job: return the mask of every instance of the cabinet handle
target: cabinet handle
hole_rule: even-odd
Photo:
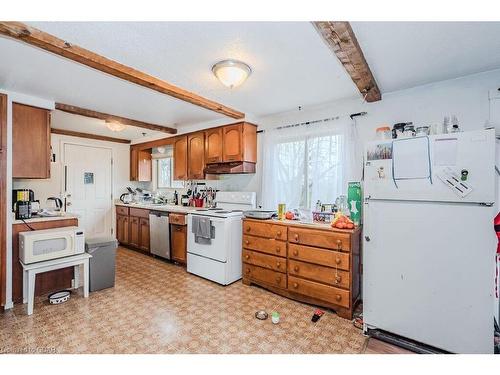
[[[299,235],[297,234],[295,234],[295,241],[298,242],[299,242]]]
[[[245,255],[245,259],[247,259],[247,260],[251,257],[248,255],[249,254]]]
[[[335,262],[337,265],[341,263],[341,259],[337,257],[335,260]]]
[[[278,245],[276,248],[276,252],[279,253],[280,253],[280,248]]]
[[[247,240],[245,240],[245,244],[248,245],[249,245],[249,241]]]
[[[246,228],[246,232],[250,232],[251,228],[252,227],[248,226]]]
[[[299,283],[293,283],[293,288],[297,289],[299,285],[297,284]]]
[[[277,268],[280,268],[281,267],[281,263],[279,262],[277,262],[276,265]]]
[[[341,301],[341,295],[337,294],[335,297],[336,301],[339,301],[337,302]]]
[[[294,256],[298,256],[298,250],[294,250],[293,253]]]
[[[281,235],[281,231],[277,231],[277,236],[280,237]]]
[[[295,272],[298,272],[299,270],[299,266],[295,266],[294,269]]]
[[[250,269],[248,267],[245,272],[248,274],[250,273]]]
[[[342,249],[342,241],[341,240],[337,240],[336,242],[339,250]]]
[[[339,284],[340,283],[342,279],[341,280],[341,276],[336,276],[335,280],[336,284]]]

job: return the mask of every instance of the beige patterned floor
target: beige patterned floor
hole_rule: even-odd
[[[245,286],[240,282],[224,287],[187,273],[185,269],[120,247],[118,252],[116,283],[115,288],[93,293],[86,300],[80,294],[71,296],[70,301],[60,305],[49,305],[45,299],[37,299],[33,316],[26,316],[24,305],[18,305],[12,310],[0,314],[0,353],[231,353],[358,353],[364,350],[366,338],[348,321],[328,312],[315,324],[310,321],[315,308],[275,295],[260,288]],[[258,309],[275,310],[281,314],[281,324],[273,325],[270,320],[262,321],[255,319],[254,314]]]

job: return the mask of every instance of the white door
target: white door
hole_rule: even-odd
[[[66,211],[79,215],[79,225],[85,229],[86,237],[108,236],[112,234],[112,150],[107,148],[64,143],[64,163],[63,176],[64,190],[66,194]]]
[[[494,286],[494,257],[496,237],[491,224],[493,214],[490,208],[477,205],[419,203],[370,200],[365,207],[363,258],[363,296],[364,320],[367,325],[388,331],[445,350],[458,353],[493,353],[493,318],[492,309]]]

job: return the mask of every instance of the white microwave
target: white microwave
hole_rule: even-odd
[[[26,264],[49,260],[84,253],[85,249],[85,243],[84,232],[82,228],[73,226],[69,227],[65,227],[42,230],[38,230],[19,233],[19,257],[22,263]]]

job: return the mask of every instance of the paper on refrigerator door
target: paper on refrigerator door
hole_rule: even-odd
[[[431,177],[430,165],[429,142],[427,137],[416,137],[407,139],[395,140],[393,143],[393,148],[392,152],[393,160],[393,174],[394,180],[423,179]]]
[[[439,138],[434,141],[434,153],[433,164],[436,166],[455,166],[457,161],[458,141],[456,137],[451,138]]]

